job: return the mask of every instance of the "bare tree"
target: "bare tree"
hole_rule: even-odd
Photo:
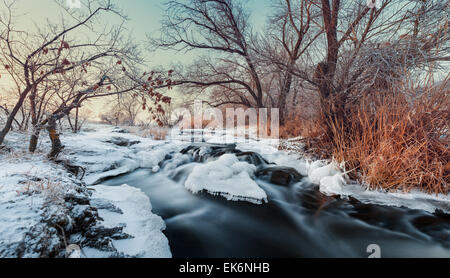
[[[229,0],[190,0],[188,1],[171,1],[167,3],[166,14],[161,32],[161,37],[156,39],[150,38],[151,45],[158,48],[173,49],[180,51],[202,50],[215,52],[215,58],[205,57],[197,61],[190,71],[176,79],[173,85],[184,85],[188,88],[222,90],[225,96],[219,101],[212,104],[218,106],[225,104],[238,104],[255,107],[264,107],[263,90],[261,80],[251,47],[252,33],[248,18],[248,13],[241,2]]]
[[[268,32],[259,41],[255,46],[255,50],[261,57],[262,61],[266,66],[270,70],[279,78],[276,94],[269,94],[272,98],[276,96],[277,101],[272,105],[280,109],[280,124],[284,124],[287,112],[286,102],[290,94],[295,77],[293,73],[298,61],[305,53],[312,44],[319,38],[322,33],[322,28],[318,28],[312,23],[320,17],[320,10],[313,4],[317,1],[311,0],[278,0],[274,6],[274,13],[270,18],[268,24]],[[295,101],[296,96],[292,97]]]
[[[279,75],[280,92],[286,92],[290,82],[297,78],[304,92],[318,92],[321,112],[327,125],[333,122],[339,122],[345,125],[346,113],[366,93],[378,88],[395,85],[404,76],[410,74],[412,70],[437,68],[442,61],[448,61],[449,39],[448,21],[445,16],[449,13],[450,5],[444,1],[385,0],[379,8],[371,8],[363,1],[318,0],[314,1],[302,0],[297,2],[291,1],[280,2],[282,9],[276,10],[271,18],[272,28],[265,37],[267,42],[265,47],[256,46],[266,64],[266,69],[272,74]],[[271,99],[278,98],[282,108],[286,93],[270,93]],[[296,51],[297,42],[302,46],[298,52]],[[290,17],[291,15],[304,19],[304,21]],[[326,134],[333,136],[329,129]],[[301,56],[292,56],[293,52]],[[302,21],[305,29],[301,29]],[[291,57],[298,57],[297,61]]]
[[[361,5],[355,11],[355,6],[351,6],[338,0],[321,0],[322,16],[327,45],[326,59],[317,66],[315,81],[319,89],[322,111],[328,121],[339,122],[345,126],[346,110],[350,108],[349,104],[370,88],[385,88],[390,87],[404,75],[414,69],[429,66],[432,62],[447,60],[449,35],[448,22],[445,18],[450,8],[448,4],[439,1],[389,0],[383,1],[381,7],[377,9]],[[412,35],[406,35],[402,32],[406,32]]]
[[[93,23],[103,14],[110,13],[125,19],[123,15],[113,7],[110,1],[88,1],[86,5],[87,13],[79,15],[75,12],[65,9],[61,4],[61,9],[76,22],[67,26],[65,17],[61,17],[61,24],[55,25],[49,23],[45,30],[39,29],[34,33],[28,30],[24,31],[15,30],[13,26],[14,17],[12,12],[14,1],[9,4],[4,3],[7,12],[0,18],[0,52],[4,66],[8,73],[18,83],[19,96],[13,109],[9,113],[4,129],[0,133],[0,144],[10,129],[17,113],[23,106],[27,97],[29,97],[32,122],[34,130],[30,142],[30,152],[35,150],[40,130],[44,128],[48,130],[52,144],[52,150],[48,157],[56,158],[63,148],[57,129],[57,122],[70,114],[73,109],[78,110],[85,101],[95,98],[132,93],[137,93],[143,96],[151,95],[152,88],[171,83],[160,75],[155,79],[153,74],[142,73],[143,60],[136,45],[129,39],[123,36],[123,25],[113,26],[109,29],[102,25],[102,30],[96,30]],[[77,29],[84,27],[92,32],[92,38],[83,38],[74,33]]]
[[[120,38],[120,29],[115,28],[105,33],[101,32],[98,39],[92,42],[69,39],[70,36],[76,37],[75,32],[82,27],[91,27],[91,23],[104,13],[112,13],[120,15],[109,1],[91,1],[87,2],[88,14],[79,16],[74,12],[67,11],[65,12],[75,20],[73,24],[68,25],[62,17],[62,24],[55,25],[49,24],[46,30],[37,30],[37,33],[32,33],[27,30],[16,30],[14,26],[15,17],[13,11],[14,1],[8,3],[4,2],[4,12],[0,19],[0,54],[6,70],[12,78],[17,80],[20,85],[20,95],[10,112],[4,128],[0,133],[0,145],[13,124],[16,115],[24,103],[25,99],[31,92],[33,106],[35,103],[37,90],[41,84],[53,76],[73,71],[81,71],[88,64],[105,57],[121,57],[123,53],[128,51],[118,45]],[[108,36],[109,40],[103,37]]]
[[[80,109],[80,107],[76,107],[78,108],[75,108],[75,115],[71,116],[71,112],[67,117],[68,122],[71,129],[73,133],[77,133],[81,130],[83,126],[88,120],[88,119],[92,117],[93,112],[89,109]]]

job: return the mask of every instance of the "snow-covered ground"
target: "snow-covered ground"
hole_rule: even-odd
[[[112,210],[107,207],[99,207],[99,214],[102,219],[101,224],[111,228],[124,225],[123,231],[128,234],[133,236],[132,238],[113,240],[113,243],[118,252],[134,257],[153,258],[170,258],[171,256],[168,240],[161,231],[165,229],[165,224],[162,218],[152,213],[152,207],[149,198],[139,189],[126,185],[115,187],[98,185],[90,188],[95,189],[92,199],[93,203],[101,204],[110,203],[117,208]],[[88,257],[104,257],[110,254],[103,252],[87,247],[84,251]]]
[[[268,161],[281,165],[295,168],[301,174],[308,177],[310,182],[319,186],[321,192],[327,195],[338,195],[345,198],[350,196],[364,203],[401,207],[424,210],[433,213],[438,209],[446,213],[450,213],[450,197],[442,194],[436,195],[431,195],[417,190],[413,190],[409,193],[397,192],[390,192],[371,190],[366,189],[364,186],[348,179],[343,168],[338,165],[334,162],[324,161],[312,161],[303,157],[299,154],[289,154],[269,144],[265,144],[263,141],[256,145],[252,143],[242,143],[237,145],[239,149],[247,151],[257,151],[263,149],[262,154]],[[291,142],[284,142],[285,145]]]
[[[190,159],[187,155],[179,154],[181,150],[190,145],[193,136],[209,143],[237,143],[237,150],[258,152],[269,162],[294,168],[312,183],[318,185],[324,194],[331,195],[351,196],[363,202],[394,206],[402,206],[434,212],[437,208],[449,214],[450,197],[442,195],[436,196],[414,191],[410,193],[390,193],[366,190],[360,185],[349,181],[336,164],[323,161],[310,161],[298,154],[292,154],[278,149],[278,141],[270,139],[258,140],[251,133],[244,137],[227,136],[225,131],[185,131],[173,130],[167,139],[159,141],[134,135],[119,128],[102,125],[88,125],[84,131],[77,134],[68,133],[61,136],[65,149],[60,158],[87,169],[83,181],[60,165],[48,161],[43,153],[49,150],[49,140],[43,134],[37,154],[31,155],[24,151],[27,135],[11,132],[7,137],[6,145],[15,151],[0,153],[0,257],[29,256],[64,256],[60,250],[62,244],[86,243],[81,254],[93,257],[127,256],[134,257],[171,257],[169,243],[162,232],[165,228],[164,220],[150,211],[152,207],[149,198],[141,191],[130,186],[108,187],[100,185],[103,180],[142,168],[147,168],[154,172],[161,171],[161,163],[170,155],[172,159],[164,166],[164,171],[172,169]],[[249,201],[257,204],[267,202],[267,194],[254,180],[255,166],[238,160],[235,155],[227,154],[215,160],[197,165],[184,182],[185,187],[194,194],[205,191],[235,201]],[[97,232],[104,238],[87,239],[82,235]],[[44,230],[46,246],[36,247],[44,241],[44,237],[32,238]],[[86,215],[93,217],[85,226]],[[50,218],[66,220],[49,221]],[[54,253],[43,252],[46,248]],[[72,228],[78,225],[85,228]]]
[[[77,177],[69,172],[62,166],[47,160],[45,153],[49,148],[49,140],[43,136],[37,153],[32,155],[23,150],[28,137],[24,134],[12,132],[7,136],[6,147],[13,148],[14,152],[3,151],[0,156],[0,257],[63,257],[68,255],[65,251],[67,246],[74,244],[81,246],[81,255],[88,257],[172,257],[167,239],[162,232],[165,228],[164,220],[152,213],[150,200],[143,192],[127,185],[118,187],[86,186],[98,183],[103,178],[122,174],[143,166],[157,165],[160,159],[164,159],[164,146],[148,153],[139,151],[149,150],[162,143],[148,139],[129,151],[120,144],[137,144],[137,137],[130,134],[122,134],[115,128],[94,125],[92,131],[63,135],[62,139],[66,147],[60,159],[69,161],[86,169],[84,182],[80,181],[81,173]]]

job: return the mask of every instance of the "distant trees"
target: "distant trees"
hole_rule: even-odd
[[[243,105],[249,107],[264,107],[263,89],[259,70],[252,47],[253,32],[249,23],[248,14],[241,1],[223,0],[191,0],[187,1],[169,1],[166,5],[166,13],[163,23],[161,37],[155,38],[150,38],[150,42],[153,47],[167,49],[174,49],[180,51],[207,51],[212,54],[201,58],[188,70],[179,74],[175,85],[183,85],[184,87],[202,91],[206,89],[222,92],[219,97],[210,103],[214,106],[219,106],[227,104]]]
[[[297,92],[293,87],[295,80],[294,71],[300,58],[305,54],[308,49],[320,36],[324,30],[315,26],[313,22],[319,20],[320,12],[318,8],[314,5],[316,1],[312,0],[278,0],[274,5],[274,11],[269,19],[268,26],[268,31],[263,35],[255,46],[255,50],[260,56],[260,60],[272,73],[277,75],[277,96],[272,106],[280,109],[280,124],[283,125],[287,116],[287,100],[292,91]],[[296,100],[296,95],[292,98]]]
[[[142,109],[142,101],[137,98],[130,95],[123,95],[110,100],[106,106],[105,104],[105,112],[100,115],[102,121],[112,125],[116,125],[116,126],[120,124],[124,125],[133,126],[136,124],[138,114]]]
[[[384,0],[378,8],[367,5],[366,1],[352,0],[280,0],[274,2],[266,31],[259,33],[252,28],[249,18],[250,12],[239,0],[178,0],[167,3],[161,38],[150,39],[151,45],[157,48],[172,49],[179,51],[194,51],[205,54],[187,69],[180,71],[173,85],[183,87],[184,91],[205,99],[212,106],[232,105],[251,107],[280,107],[280,120],[282,125],[293,106],[286,104],[297,103],[299,98],[318,98],[317,110],[322,116],[327,135],[332,137],[331,123],[345,124],[347,112],[352,110],[361,97],[379,88],[391,87],[414,70],[427,70],[438,68],[442,61],[448,61],[449,33],[447,16],[450,8],[446,1]]]
[[[67,116],[67,119],[70,127],[73,133],[78,133],[81,129],[84,124],[93,116],[93,111],[89,109],[80,110],[80,107],[78,107]]]
[[[8,95],[8,100],[13,103],[12,108],[2,106],[6,112],[7,118],[3,128],[0,132],[0,145],[16,119],[19,111],[27,105],[33,130],[30,140],[29,149],[31,153],[35,151],[40,131],[45,128],[49,133],[52,144],[52,150],[49,157],[56,157],[63,148],[57,130],[57,121],[69,116],[73,110],[76,114],[82,103],[90,99],[129,93],[139,94],[143,97],[150,97],[152,88],[167,80],[161,75],[155,79],[153,75],[145,73],[140,69],[143,61],[135,44],[124,36],[124,29],[122,25],[114,26],[101,26],[96,23],[107,13],[124,19],[123,15],[118,11],[110,1],[90,1],[84,2],[85,8],[79,11],[64,9],[64,1],[60,2],[62,11],[66,15],[61,17],[59,24],[49,23],[35,31],[15,29],[14,21],[18,20],[13,13],[15,1],[3,3],[2,11],[6,11],[0,16],[0,50],[1,66],[14,82],[18,92],[17,97]],[[79,124],[76,115],[73,128],[77,132]],[[86,36],[81,36],[76,32],[82,28]]]

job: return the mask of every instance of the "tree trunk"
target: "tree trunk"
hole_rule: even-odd
[[[22,92],[22,93],[19,98],[19,99],[14,108],[9,115],[5,124],[5,126],[1,132],[0,130],[0,144],[2,144],[8,132],[11,130],[12,124],[14,120],[16,115],[22,106],[27,95],[31,89],[33,87],[29,86]]]
[[[33,133],[32,134],[30,138],[29,147],[29,151],[30,153],[34,153],[36,151],[39,137],[40,132],[40,128],[34,127]]]
[[[286,101],[291,89],[293,77],[292,72],[293,67],[295,62],[291,62],[287,71],[286,70],[286,75],[281,92],[279,101],[278,105],[279,111],[279,115],[280,125],[284,125],[286,120],[286,110],[287,112],[286,105]]]
[[[79,129],[78,124],[79,126],[78,122],[79,118],[79,107],[76,107],[75,110],[75,120],[74,129],[74,133],[78,133]]]
[[[59,135],[57,131],[57,119],[53,116],[49,118],[47,128],[48,133],[52,144],[51,151],[48,156],[51,159],[56,159],[64,147],[61,142]]]
[[[32,121],[33,132],[30,139],[29,146],[29,152],[34,153],[37,147],[38,140],[39,138],[39,134],[40,130],[37,126],[38,122],[36,111],[36,88],[35,86],[31,92],[29,99],[30,101],[31,123]]]

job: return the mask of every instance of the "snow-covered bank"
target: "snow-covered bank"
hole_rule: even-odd
[[[126,185],[116,187],[108,186],[98,185],[90,188],[95,190],[92,196],[92,203],[99,204],[99,215],[103,219],[100,223],[106,227],[114,228],[112,227],[124,226],[123,231],[132,237],[128,238],[113,240],[112,244],[118,252],[134,257],[155,258],[170,258],[171,254],[168,241],[162,232],[165,228],[165,224],[161,217],[156,215],[151,212],[152,208],[149,198],[139,189]],[[104,257],[110,255],[108,252],[100,252],[91,248],[86,248],[84,251],[88,257]]]
[[[98,225],[99,218],[95,207],[90,204],[90,193],[84,184],[73,175],[67,172],[62,166],[46,160],[43,154],[30,155],[22,153],[8,154],[1,153],[0,165],[0,257],[23,257],[27,258],[40,257],[66,257],[66,245],[75,244],[100,249],[107,248],[113,234]],[[118,228],[113,233],[117,236],[123,235],[122,229]]]
[[[80,179],[83,173],[70,173],[63,163],[57,163],[47,160],[45,152],[49,147],[49,140],[43,136],[37,153],[32,155],[23,150],[28,138],[26,134],[11,132],[7,138],[6,147],[0,153],[0,257],[67,257],[66,247],[74,244],[80,247],[82,256],[91,257],[171,257],[168,242],[162,232],[166,226],[161,218],[151,213],[151,205],[147,196],[138,190],[128,186],[113,188],[99,186],[88,188],[85,182]],[[61,136],[66,148],[60,158],[74,165],[83,166],[86,171],[86,179],[88,183],[94,183],[104,178],[131,171],[142,166],[133,154],[141,148],[146,150],[160,143],[150,139],[131,151],[121,146],[124,142],[128,144],[139,144],[135,136],[126,134],[116,137],[119,131],[111,127],[95,126],[91,132]],[[148,157],[153,158],[150,152]]]
[[[123,130],[109,126],[97,125],[91,126],[92,131],[87,131],[76,134],[68,134],[63,137],[63,142],[66,146],[64,154],[70,160],[86,169],[86,174],[84,180],[88,185],[97,184],[107,178],[116,176],[130,172],[139,168],[147,168],[151,169],[158,165],[165,157],[168,154],[184,147],[182,143],[158,141],[149,138],[145,138],[130,134]]]
[[[85,256],[100,257],[171,257],[169,243],[162,232],[166,227],[161,218],[151,212],[152,207],[149,198],[141,191],[129,186],[109,187],[100,185],[105,179],[134,171],[139,168],[145,168],[148,172],[172,178],[169,174],[181,173],[185,179],[177,179],[186,194],[204,192],[214,195],[219,195],[231,201],[247,201],[259,204],[272,201],[268,198],[271,188],[261,184],[261,177],[255,174],[257,168],[252,161],[245,162],[236,154],[218,151],[216,156],[208,156],[212,151],[212,144],[198,148],[198,153],[184,153],[183,149],[192,146],[190,133],[185,131],[177,137],[159,141],[141,137],[110,126],[93,125],[78,134],[64,133],[61,138],[65,148],[60,158],[86,170],[84,180],[80,181],[82,173],[69,173],[62,164],[56,164],[47,160],[44,151],[49,150],[49,139],[42,137],[38,154],[32,155],[25,153],[23,143],[27,141],[27,135],[13,132],[7,136],[7,145],[15,151],[10,152],[3,150],[0,154],[0,238],[0,257],[63,257],[66,244],[77,244],[81,246]],[[285,183],[290,187],[318,185],[323,194],[357,198],[360,202],[394,206],[401,206],[433,212],[438,209],[450,214],[450,199],[446,196],[436,196],[415,192],[405,194],[368,191],[361,185],[350,182],[336,165],[323,161],[310,161],[304,158],[301,153],[289,153],[278,149],[278,145],[273,140],[237,139],[236,149],[242,152],[255,152],[270,163],[293,168],[307,178],[301,183]],[[208,143],[220,143],[223,132],[211,133],[203,140]],[[205,160],[195,161],[195,155],[205,156]]]
[[[280,165],[292,167],[300,173],[308,178],[311,183],[318,185],[321,192],[327,195],[337,195],[345,198],[352,197],[363,203],[383,205],[398,207],[404,207],[423,210],[433,213],[438,209],[446,213],[450,213],[450,197],[442,194],[436,195],[429,194],[415,190],[408,193],[398,192],[389,192],[372,190],[368,190],[362,185],[348,179],[341,167],[334,162],[322,161],[313,161],[306,159],[297,153],[289,153],[279,150],[277,145],[273,145],[270,141],[261,140],[260,142],[253,142],[239,143],[238,148],[244,151],[260,151],[264,158],[273,163]],[[291,149],[302,149],[295,146]],[[288,139],[284,144],[290,144]]]
[[[398,192],[388,192],[381,190],[370,190],[357,183],[346,178],[345,174],[335,162],[317,161],[308,164],[308,170],[309,178],[311,182],[320,186],[320,191],[327,195],[338,195],[344,197],[352,197],[364,203],[368,203],[375,204],[424,210],[433,213],[438,209],[446,213],[450,213],[450,197],[442,194],[437,195],[427,194],[414,189],[410,193]]]

